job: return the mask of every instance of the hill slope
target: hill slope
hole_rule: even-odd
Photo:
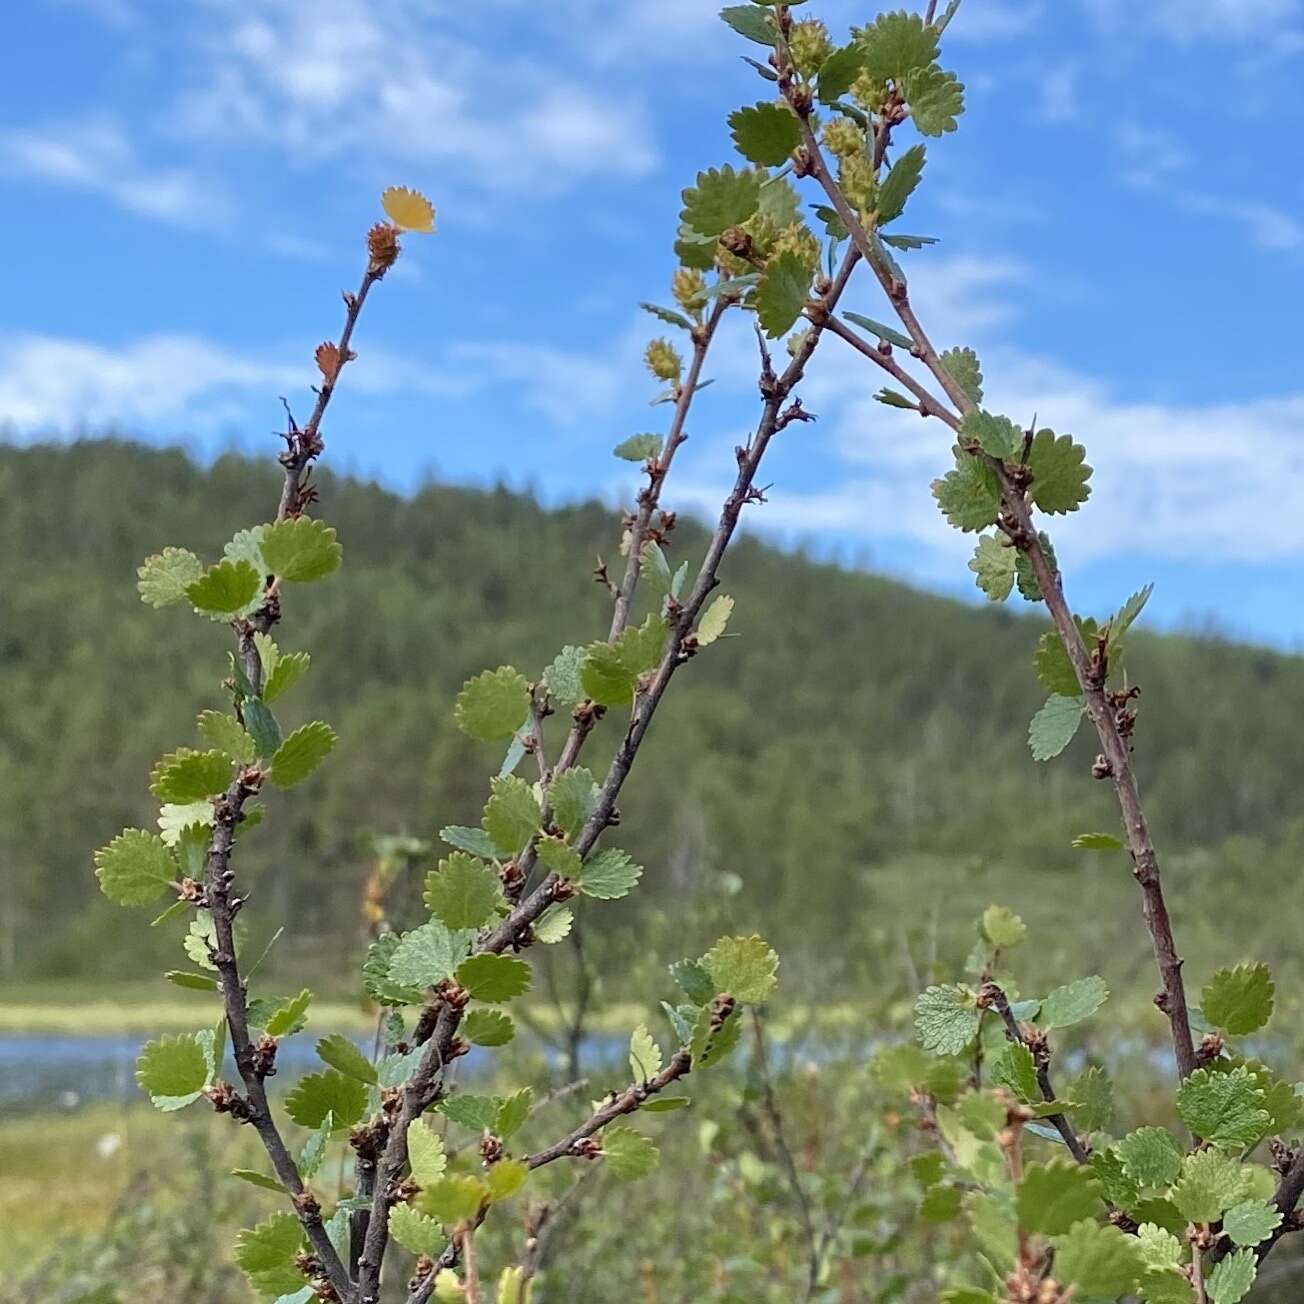
[[[1091,754],[1084,736],[1052,767],[1033,766],[1023,738],[1040,696],[1028,666],[1038,621],[931,597],[879,578],[821,566],[744,539],[726,564],[725,587],[738,599],[730,639],[686,668],[668,697],[623,805],[621,841],[649,867],[648,891],[617,911],[613,947],[625,948],[652,927],[653,906],[668,908],[678,942],[691,945],[698,914],[763,928],[783,947],[857,968],[928,928],[935,906],[949,928],[963,928],[967,906],[997,895],[1030,916],[1061,920],[1076,900],[1092,935],[1115,941],[1110,915],[1136,909],[1125,864],[1069,851],[1072,834],[1117,823],[1109,792],[1085,776]],[[276,491],[276,466],[227,457],[205,470],[177,452],[102,442],[0,451],[0,974],[142,971],[139,929],[97,900],[89,854],[125,824],[153,825],[146,775],[159,754],[191,739],[195,712],[218,703],[225,633],[176,611],[148,610],[134,595],[135,566],[167,543],[214,555],[233,531],[265,518]],[[353,933],[363,855],[356,827],[427,834],[445,822],[474,822],[496,754],[456,733],[450,702],[467,675],[507,661],[536,674],[563,644],[588,641],[606,624],[605,597],[590,575],[595,553],[613,554],[613,515],[595,504],[550,513],[521,495],[429,486],[410,499],[323,474],[321,514],[338,528],[347,556],[339,576],[289,598],[279,640],[315,657],[293,708],[331,721],[342,743],[312,784],[281,799],[250,847],[261,909],[314,938]],[[1304,660],[1216,642],[1140,635],[1129,665],[1143,692],[1138,766],[1190,949],[1205,945],[1194,918],[1214,913],[1250,938],[1233,887],[1254,876],[1297,872],[1304,840],[1298,814],[1304,782]],[[677,531],[675,557],[699,557],[705,534],[689,525]],[[595,766],[616,735],[610,720],[590,745]],[[1145,938],[1129,920],[1126,947],[1140,962]]]

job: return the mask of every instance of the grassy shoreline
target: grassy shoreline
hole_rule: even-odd
[[[89,1036],[95,1035],[176,1033],[211,1023],[216,1012],[216,996],[208,993],[192,993],[178,989],[164,990],[155,982],[90,988],[83,984],[37,983],[0,987],[0,1034]],[[311,1029],[363,1034],[375,1027],[375,1010],[355,1000],[316,998],[309,1012]],[[625,1032],[654,1013],[631,1003],[616,1003],[589,1019],[587,1025],[592,1032]],[[554,1007],[541,1004],[528,1009],[530,1022],[548,1033],[560,1028],[561,1018]]]

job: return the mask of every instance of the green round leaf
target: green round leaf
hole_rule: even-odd
[[[95,853],[96,876],[101,890],[111,901],[123,906],[146,906],[155,903],[178,874],[177,864],[170,849],[159,836],[137,829],[127,829]]]
[[[285,1104],[288,1115],[300,1126],[313,1130],[320,1127],[328,1114],[333,1116],[335,1131],[347,1130],[357,1124],[366,1112],[367,1088],[364,1083],[335,1069],[304,1075],[286,1096]]]
[[[342,558],[342,548],[336,538],[336,531],[319,520],[303,517],[287,519],[265,527],[261,542],[261,550],[266,566],[284,582],[311,582],[322,578],[337,569]]]
[[[524,676],[512,667],[504,666],[492,671],[487,670],[466,682],[457,698],[454,711],[455,721],[463,732],[481,741],[500,742],[510,740],[525,724],[530,708],[529,686]]]
[[[434,916],[450,929],[457,930],[478,928],[491,918],[504,898],[498,873],[482,861],[461,852],[456,852],[427,874],[423,902]]]
[[[1265,1026],[1270,1019],[1274,1006],[1275,988],[1269,967],[1260,963],[1219,969],[1202,992],[1201,1008],[1206,1019],[1212,1024],[1236,1036],[1248,1035]]]
[[[777,988],[778,956],[760,936],[753,935],[746,937],[728,937],[718,940],[703,958],[702,964],[711,977],[717,991],[733,995],[737,1000],[750,1004],[761,1004],[768,1000]]]
[[[323,722],[316,721],[300,727],[284,740],[273,755],[268,776],[273,783],[282,788],[293,786],[310,775],[333,748],[337,739],[335,732]]]
[[[474,999],[496,1004],[508,1001],[528,990],[531,984],[531,968],[525,961],[513,957],[485,953],[471,956],[459,965],[455,975],[458,982]]]

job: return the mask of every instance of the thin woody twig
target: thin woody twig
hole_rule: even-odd
[[[718,583],[717,573],[744,506],[754,499],[754,483],[759,464],[785,416],[784,404],[802,376],[809,360],[860,256],[852,248],[815,308],[818,316],[786,370],[767,386],[761,419],[747,447],[738,449],[739,470],[695,582],[672,629],[663,656],[646,689],[638,695],[627,731],[600,787],[595,809],[573,843],[581,858],[591,850],[610,821],[621,788],[667,686],[680,663],[685,642],[707,598]],[[559,876],[551,873],[513,910],[481,944],[481,949],[499,951],[512,944],[552,902]]]
[[[1051,1102],[1056,1099],[1049,1071],[1049,1051],[1043,1038],[1038,1042],[1030,1041],[1014,1018],[1005,991],[994,982],[988,981],[979,989],[978,1000],[980,1007],[995,1009],[1002,1020],[1006,1037],[1011,1042],[1025,1047],[1032,1056],[1038,1084],[1043,1100]],[[1088,1163],[1088,1154],[1063,1113],[1047,1116],[1046,1121],[1054,1126],[1076,1161],[1081,1164]]]
[[[760,1082],[762,1108],[769,1125],[789,1189],[792,1194],[807,1245],[808,1272],[807,1292],[813,1291],[818,1278],[821,1261],[819,1241],[815,1226],[811,1205],[787,1140],[781,1112],[778,1105],[769,1068],[763,1021],[759,1010],[753,1007],[751,1013],[755,1062]]]
[[[692,332],[693,352],[686,374],[678,385],[674,413],[661,451],[649,464],[649,482],[638,496],[639,508],[629,532],[629,548],[625,571],[616,593],[608,639],[613,642],[627,627],[640,574],[641,553],[651,519],[659,505],[662,491],[676,452],[687,437],[685,425],[692,401],[698,389],[705,360],[721,320],[734,301],[728,295],[716,295],[704,323],[695,326]]]
[[[646,1100],[690,1072],[692,1064],[690,1053],[681,1047],[665,1067],[645,1082],[633,1084],[622,1092],[615,1094],[572,1131],[548,1147],[524,1157],[523,1161],[531,1171],[565,1157],[592,1157],[579,1144],[592,1136],[617,1118],[637,1111]]]
[[[587,1183],[591,1181],[599,1170],[598,1165],[591,1165],[582,1169],[562,1195],[550,1204],[542,1207],[532,1220],[532,1230],[518,1260],[526,1281],[531,1280],[546,1263],[549,1249],[567,1220],[562,1216],[569,1213],[574,1202]]]
[[[564,1158],[593,1160],[601,1156],[601,1146],[586,1143],[599,1131],[617,1118],[637,1111],[645,1101],[690,1072],[692,1064],[689,1052],[682,1048],[659,1073],[641,1083],[634,1083],[623,1092],[615,1093],[582,1123],[555,1143],[531,1155],[524,1156],[523,1161],[531,1171]],[[461,1236],[452,1238],[430,1273],[414,1284],[409,1294],[407,1304],[427,1304],[434,1287],[434,1280],[439,1270],[456,1266],[461,1252]],[[470,1225],[472,1231],[482,1224],[488,1212],[489,1205],[483,1205]]]
[[[593,812],[570,844],[583,860],[614,818],[615,804],[658,706],[677,668],[688,658],[687,641],[709,595],[718,584],[718,571],[745,506],[761,497],[755,487],[756,473],[773,438],[794,421],[808,419],[798,400],[789,402],[861,255],[849,247],[833,279],[823,283],[813,304],[814,319],[781,375],[763,374],[760,385],[763,401],[760,419],[747,445],[736,450],[739,469],[691,591],[679,607],[660,662],[645,686],[636,694],[630,721],[600,786]],[[378,1304],[381,1269],[388,1241],[386,1216],[407,1159],[406,1136],[412,1121],[437,1100],[442,1089],[442,1072],[462,1018],[462,1005],[442,1000],[433,1032],[416,1070],[403,1090],[401,1106],[380,1161],[370,1221],[358,1271],[358,1304]],[[477,953],[497,954],[527,942],[531,926],[554,901],[567,899],[573,889],[558,873],[550,872],[501,922],[478,940]],[[625,1093],[598,1111],[574,1133],[528,1160],[532,1168],[556,1159],[618,1115],[635,1109],[643,1098]],[[553,773],[559,773],[573,764],[594,717],[583,728],[577,711],[577,727],[572,729]],[[669,1081],[689,1070],[691,1062],[681,1050],[657,1078]],[[534,849],[532,843],[520,859],[523,866]],[[630,1092],[647,1091],[651,1083]]]
[[[1183,1079],[1197,1067],[1182,973],[1160,877],[1158,857],[1141,804],[1128,743],[1121,734],[1100,673],[1094,667],[1063,594],[1061,577],[1042,544],[1025,491],[1016,488],[1000,471],[1003,504],[1013,523],[1015,545],[1025,552],[1039,584],[1054,627],[1063,644],[1081,688],[1087,714],[1099,738],[1106,770],[1112,780],[1123,817],[1135,876],[1142,891],[1144,915],[1163,989],[1156,1002],[1168,1019],[1178,1074]],[[945,366],[910,303],[907,285],[884,260],[876,238],[872,239],[828,168],[809,121],[809,107],[790,101],[800,120],[805,167],[818,182],[850,233],[852,243],[866,258],[913,343],[915,353],[962,416],[976,410],[976,404]]]
[[[214,927],[213,959],[219,973],[224,1009],[236,1065],[245,1089],[244,1099],[214,1101],[254,1125],[281,1183],[287,1191],[317,1257],[339,1299],[348,1302],[354,1297],[351,1276],[326,1233],[316,1198],[306,1188],[272,1115],[265,1086],[276,1044],[254,1046],[249,1030],[247,993],[235,952],[234,921],[242,901],[234,894],[234,875],[230,863],[237,828],[244,818],[244,805],[261,787],[261,773],[241,766],[224,796],[214,803],[214,831],[205,862],[205,894]],[[352,355],[348,344],[369,290],[388,269],[372,254],[357,294],[346,295],[346,320],[335,349],[336,365],[325,374],[310,421],[301,431],[290,420],[286,451],[280,458],[285,473],[276,517],[279,521],[303,508],[304,473],[325,447],[318,433],[342,368]],[[262,687],[262,668],[254,633],[265,632],[281,618],[279,594],[271,589],[261,610],[247,621],[236,621],[237,652],[243,673],[256,694]]]
[[[935,416],[955,430],[959,430],[960,420],[943,406],[931,393],[897,363],[890,350],[891,346],[876,346],[859,335],[838,318],[831,318],[827,324],[827,330],[836,335],[889,374],[919,401],[921,415]]]

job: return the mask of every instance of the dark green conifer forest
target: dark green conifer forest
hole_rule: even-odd
[[[701,896],[701,919],[675,917],[703,943],[721,918],[764,930],[789,963],[832,965],[847,991],[897,968],[901,936],[968,928],[966,904],[999,898],[1049,927],[1054,946],[1088,954],[1118,944],[1144,954],[1125,868],[1107,855],[1070,849],[1077,833],[1116,826],[1110,793],[1081,782],[1082,760],[1050,767],[1028,764],[1025,732],[1040,695],[1027,667],[1041,629],[1035,618],[955,602],[743,540],[729,558],[727,581],[737,602],[728,657],[703,658],[668,702],[644,753],[645,777],[624,802],[630,853],[668,869],[611,911],[620,919],[595,937],[596,957],[618,974],[663,905],[688,890]],[[114,440],[0,449],[0,700],[5,718],[0,755],[0,855],[5,859],[3,977],[81,975],[140,977],[143,946],[155,945],[160,968],[174,944],[103,901],[85,866],[107,828],[151,825],[155,813],[143,783],[156,757],[221,695],[202,623],[161,620],[135,598],[136,565],[162,538],[210,555],[275,492],[276,466],[231,455],[203,468],[182,453]],[[549,512],[523,494],[429,484],[407,499],[321,469],[321,495],[350,561],[295,617],[304,646],[331,649],[312,665],[312,709],[334,721],[341,738],[335,761],[315,774],[310,807],[291,803],[247,844],[261,907],[271,921],[293,921],[307,960],[359,932],[358,900],[370,850],[359,830],[431,837],[442,824],[473,822],[486,794],[482,748],[456,730],[447,706],[467,677],[485,664],[545,662],[587,625],[597,634],[606,602],[588,567],[612,548],[612,512],[595,502]],[[1299,965],[1293,931],[1245,905],[1259,889],[1299,872],[1304,843],[1298,796],[1304,782],[1297,721],[1304,716],[1304,661],[1210,637],[1138,635],[1129,649],[1129,666],[1142,684],[1147,745],[1137,757],[1154,826],[1175,862],[1186,948],[1196,954],[1208,906],[1286,971]],[[676,531],[672,561],[699,556],[707,534],[687,522]]]

